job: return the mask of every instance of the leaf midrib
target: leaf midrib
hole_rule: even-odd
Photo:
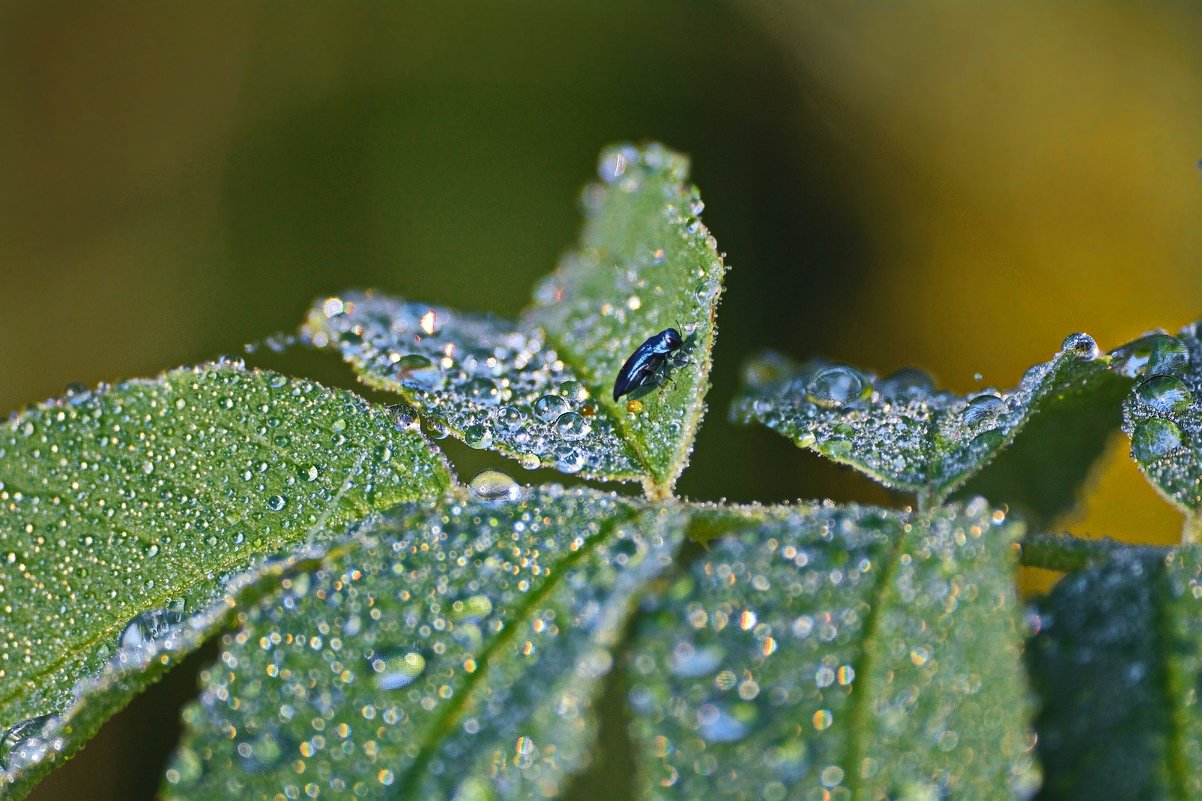
[[[557,564],[546,582],[537,590],[528,594],[515,610],[510,623],[475,657],[478,664],[477,670],[467,675],[463,686],[443,708],[437,719],[433,721],[428,731],[432,733],[425,740],[414,760],[406,771],[398,789],[397,799],[412,799],[420,797],[421,783],[426,767],[449,735],[472,699],[474,689],[489,675],[494,662],[504,647],[516,637],[529,612],[553,593],[563,578],[573,567],[606,541],[617,527],[636,518],[642,510],[627,507],[622,514],[610,518],[578,549],[570,552]]]

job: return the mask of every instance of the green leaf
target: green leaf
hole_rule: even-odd
[[[188,733],[167,774],[164,792],[167,798],[303,797],[306,783],[318,781],[338,796],[365,798],[526,798],[556,795],[570,774],[586,762],[595,736],[594,707],[627,615],[647,583],[668,564],[682,537],[683,514],[587,490],[498,490],[500,481],[489,481],[489,500],[452,498],[432,513],[395,512],[358,532],[358,543],[313,573],[298,577],[282,595],[247,612],[241,630],[225,636],[220,661],[204,673],[201,701],[185,710]]]
[[[702,206],[696,190],[686,187],[687,160],[656,144],[645,148],[615,147],[602,154],[598,171],[603,181],[584,189],[585,225],[579,245],[536,289],[534,303],[515,323],[367,293],[351,293],[317,303],[302,331],[315,345],[337,349],[368,385],[399,393],[422,412],[434,436],[450,433],[474,447],[494,449],[530,468],[544,466],[597,479],[642,480],[650,497],[667,497],[689,457],[708,385],[715,312],[725,269],[713,238],[698,219]],[[668,327],[677,327],[687,340],[670,365],[670,381],[613,401],[611,391],[623,363],[647,338]]]
[[[635,639],[629,659],[631,701],[642,790],[645,798],[766,799],[804,798],[1009,799],[1033,790],[1038,781],[1027,728],[1028,712],[1020,652],[1021,628],[1014,587],[1016,525],[1003,523],[979,500],[966,507],[942,507],[927,517],[868,508],[823,506],[777,516],[756,528],[712,543],[635,622]]]
[[[1017,388],[1004,394],[988,389],[966,398],[935,389],[929,376],[917,370],[904,370],[881,379],[847,366],[815,362],[800,366],[772,353],[747,366],[745,387],[732,410],[732,418],[743,423],[759,422],[793,439],[796,443],[856,469],[888,487],[911,491],[938,502],[959,488],[1012,443],[1022,428],[1035,419],[1033,442],[999,464],[997,476],[983,475],[973,487],[997,505],[1010,505],[1042,523],[1071,507],[1074,491],[1104,447],[1107,432],[1119,426],[1117,404],[1130,378],[1108,368],[1110,356],[1098,356],[1093,339],[1080,333],[1066,338],[1062,350],[1046,363],[1030,368]],[[1054,453],[1044,438],[1050,436],[1059,447]]]
[[[300,544],[313,532],[335,530],[384,506],[443,492],[452,481],[443,460],[418,434],[397,429],[390,418],[351,393],[330,391],[315,384],[226,364],[168,372],[156,380],[133,381],[92,391],[82,389],[16,416],[0,428],[0,593],[5,625],[0,661],[0,761],[8,791],[18,795],[86,740],[100,723],[219,624],[224,607],[246,582],[228,579],[283,548]]]
[[[1046,776],[1041,799],[1060,801],[1106,799],[1202,799],[1202,718],[1198,705],[1198,691],[1202,683],[1202,551],[1190,548],[1168,556],[1135,548],[1117,551],[1102,565],[1065,577],[1041,604],[1028,654],[1033,682],[1043,706],[1037,720],[1039,754]]]
[[[1202,540],[1202,520],[1198,517],[1202,506],[1202,344],[1199,323],[1185,327],[1177,337],[1159,333],[1150,334],[1123,348],[1124,364],[1140,379],[1124,403],[1123,430],[1130,436],[1132,456],[1148,479],[1164,497],[1186,513],[1186,539]]]

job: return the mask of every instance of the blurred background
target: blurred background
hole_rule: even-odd
[[[605,143],[653,138],[691,154],[710,226],[732,266],[722,307],[709,414],[679,490],[695,498],[776,501],[804,496],[897,502],[857,477],[804,454],[773,433],[730,426],[725,417],[743,359],[767,345],[798,357],[823,355],[882,371],[923,365],[953,390],[1014,385],[1026,367],[1050,357],[1067,333],[1087,330],[1107,349],[1156,326],[1174,330],[1202,313],[1202,7],[1184,3],[917,2],[887,5],[835,0],[792,4],[664,2],[449,4],[300,4],[6,3],[0,10],[0,405],[5,412],[62,392],[66,384],[135,377],[241,350],[241,344],[295,328],[313,297],[364,286],[458,307],[514,314],[577,233],[577,195]],[[209,651],[138,700],[32,798],[149,799],[174,741],[177,713]],[[1116,442],[1069,531],[1172,543],[1181,517],[1154,495]],[[271,366],[352,387],[350,373],[332,358],[302,352]],[[536,481],[511,463],[452,446],[451,453],[465,479],[487,464]]]

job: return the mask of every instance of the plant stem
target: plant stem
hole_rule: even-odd
[[[1081,570],[1106,559],[1116,552],[1130,550],[1167,553],[1169,549],[1153,546],[1137,546],[1119,542],[1108,538],[1086,539],[1066,534],[1028,533],[1020,542],[1021,553],[1020,560],[1022,565],[1064,572]]]

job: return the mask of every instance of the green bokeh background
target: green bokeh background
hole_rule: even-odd
[[[742,2],[338,4],[15,3],[0,7],[0,404],[8,411],[61,392],[65,384],[141,376],[234,351],[273,332],[294,329],[313,297],[363,285],[457,307],[514,313],[576,235],[578,189],[592,175],[599,148],[612,141],[655,139],[691,154],[710,226],[733,267],[721,309],[710,410],[680,489],[693,497],[774,500],[817,496],[891,502],[886,494],[762,431],[732,427],[724,419],[743,358],[766,345],[800,356],[822,354],[883,370],[923,365],[954,389],[1012,385],[1027,366],[1050,356],[1066,333],[1085,329],[1107,348],[1156,326],[1176,328],[1202,313],[1202,11],[1187,3],[919,2],[887,5],[831,1],[787,4]],[[179,700],[193,691],[194,675],[180,670],[119,718],[74,762],[39,788],[35,798],[149,798],[173,738]],[[1075,531],[1168,543],[1177,535],[1180,518],[1148,489],[1118,446],[1097,477],[1094,496],[1066,526]],[[292,353],[272,365],[350,387],[350,373],[330,358]],[[507,463],[451,445],[462,475]]]

